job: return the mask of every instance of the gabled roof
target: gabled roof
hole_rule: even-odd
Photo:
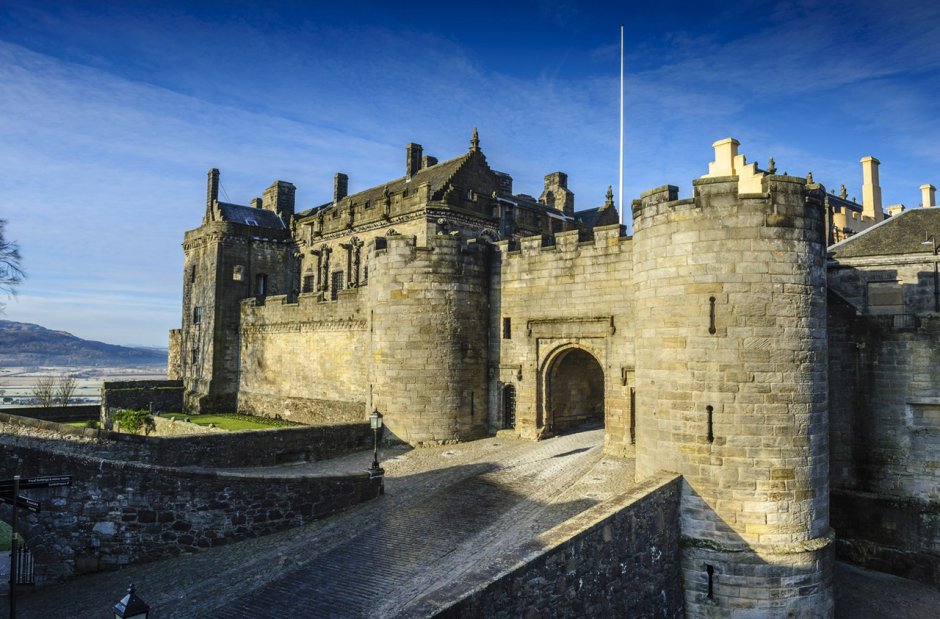
[[[223,221],[264,228],[271,229],[285,229],[286,226],[278,214],[269,210],[227,203],[219,202],[219,209],[221,213]]]
[[[427,183],[429,187],[429,192],[432,199],[440,199],[450,182],[465,164],[470,161],[474,153],[468,152],[456,158],[421,169],[410,178],[404,176],[391,181],[342,198],[357,204],[369,203],[380,204],[384,198],[386,190],[389,194],[401,193],[408,187],[415,187]],[[330,208],[335,204],[330,202],[298,213],[298,217],[305,217]]]
[[[829,250],[835,258],[845,258],[930,253],[934,250],[932,243],[924,244],[932,235],[936,242],[940,243],[940,207],[929,207],[905,211],[830,247]]]

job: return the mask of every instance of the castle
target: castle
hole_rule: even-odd
[[[233,410],[315,424],[358,421],[378,409],[391,433],[413,445],[478,438],[504,428],[534,440],[586,422],[603,422],[607,452],[635,457],[638,481],[662,469],[682,474],[681,535],[686,613],[693,617],[740,612],[823,617],[832,613],[832,569],[836,545],[843,556],[885,570],[940,583],[940,384],[940,291],[937,279],[940,208],[896,209],[884,219],[875,158],[863,158],[863,205],[812,181],[748,164],[732,138],[718,141],[707,174],[693,181],[693,197],[680,200],[677,186],[657,186],[633,202],[633,236],[624,236],[610,190],[603,206],[577,212],[564,172],[548,173],[540,197],[514,193],[512,176],[490,168],[475,130],[467,153],[443,163],[408,144],[404,177],[350,196],[346,174],[336,174],[330,203],[297,212],[292,183],[277,181],[247,207],[218,201],[219,171],[210,169],[203,225],[184,235],[183,327],[170,333],[170,377],[183,379],[187,407],[193,411]],[[924,207],[933,207],[933,187],[924,185]]]

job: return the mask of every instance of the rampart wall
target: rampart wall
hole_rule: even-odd
[[[369,353],[368,310],[363,307],[364,287],[341,291],[335,301],[321,301],[318,293],[301,294],[296,302],[288,304],[286,296],[267,297],[261,306],[252,299],[243,302],[240,332],[240,361],[238,409],[242,413],[281,418],[313,425],[352,423],[365,419],[368,394],[367,362]]]
[[[98,418],[100,410],[99,405],[75,405],[77,406],[27,407],[8,407],[0,409],[2,414],[63,423],[94,420]]]
[[[69,577],[86,572],[104,570],[236,541],[311,522],[381,494],[381,478],[372,480],[367,473],[335,477],[291,476],[185,469],[121,458],[129,446],[93,438],[90,432],[59,432],[48,422],[19,423],[1,418],[0,469],[28,477],[46,475],[71,475],[72,485],[53,489],[22,491],[26,495],[41,502],[42,511],[37,514],[20,511],[18,528],[36,558],[39,581]],[[194,444],[217,436],[213,435],[160,441]],[[10,520],[9,506],[0,505],[0,518]],[[137,445],[153,444],[152,438]]]
[[[838,552],[843,557],[869,568],[940,584],[940,404],[940,387],[935,379],[940,373],[940,317],[934,314],[907,317],[912,320],[899,320],[893,316],[857,316],[847,305],[830,312],[830,405],[832,444],[832,522],[838,534]]]
[[[103,383],[101,393],[101,409],[116,408],[139,410],[151,410],[155,412],[181,412],[183,408],[183,382],[175,379],[165,381],[107,381]]]
[[[571,348],[581,349],[592,355],[603,368],[606,448],[613,453],[629,453],[632,449],[631,389],[635,362],[633,356],[632,241],[620,235],[620,225],[595,228],[593,239],[581,242],[577,231],[559,233],[553,237],[534,236],[522,239],[518,248],[511,249],[508,241],[498,242],[491,287],[489,346],[490,350],[490,428],[504,428],[502,391],[511,384],[516,390],[516,429],[521,435],[534,438],[543,426],[552,422],[548,399],[550,366],[559,353]]]
[[[75,428],[52,422],[18,417],[0,413],[0,432],[13,438],[19,437],[53,441],[57,450],[92,455],[102,458],[146,463],[164,466],[239,467],[270,466],[287,462],[321,460],[372,446],[373,434],[367,422],[326,426],[298,427],[254,431],[224,432],[194,436],[146,436],[120,433],[88,428]],[[364,468],[368,468],[368,458],[364,456]]]
[[[593,507],[537,537],[523,548],[515,564],[502,571],[496,569],[466,575],[457,586],[463,589],[470,583],[475,591],[461,598],[454,596],[447,587],[424,599],[419,608],[408,608],[409,617],[478,617],[502,618],[540,616],[577,617],[684,617],[679,554],[678,528],[680,481],[678,476],[662,473],[649,479],[625,494]]]

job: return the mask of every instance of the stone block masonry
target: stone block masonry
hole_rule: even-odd
[[[593,507],[538,537],[525,547],[514,566],[503,572],[488,572],[467,575],[457,586],[465,588],[469,579],[478,583],[472,593],[459,599],[450,598],[447,587],[426,597],[418,608],[408,608],[408,615],[414,617],[440,617],[449,619],[483,617],[496,619],[522,617],[684,617],[680,570],[678,529],[680,477],[663,473],[652,477],[625,494]]]
[[[43,438],[5,433],[0,436],[0,470],[31,476],[71,474],[72,486],[25,493],[42,503],[41,513],[20,513],[20,530],[37,561],[37,580],[63,579],[85,572],[105,570],[259,536],[316,520],[382,494],[382,479],[370,479],[367,473],[333,477],[296,476],[283,478],[274,474],[231,473],[189,469],[102,458],[80,448],[90,443],[55,439],[47,432]],[[0,518],[9,519],[9,506],[0,506]]]
[[[183,408],[183,382],[175,379],[165,381],[107,381],[103,383],[101,391],[101,406],[103,412],[108,408],[117,408],[139,410],[150,410],[154,412],[181,412]]]

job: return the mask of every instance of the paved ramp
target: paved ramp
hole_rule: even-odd
[[[408,607],[433,590],[459,579],[469,571],[511,560],[513,550],[539,533],[632,484],[633,471],[628,463],[602,456],[603,430],[591,430],[534,443],[505,438],[489,439],[445,447],[388,453],[386,496],[323,521],[254,540],[110,573],[81,577],[69,583],[47,587],[20,601],[21,616],[40,616],[44,612],[61,617],[102,616],[132,581],[160,618],[209,616],[238,617],[301,616],[306,617],[389,617],[408,614]],[[371,454],[358,454],[355,458],[294,468],[307,474],[314,465],[332,473],[350,466],[365,467]]]

